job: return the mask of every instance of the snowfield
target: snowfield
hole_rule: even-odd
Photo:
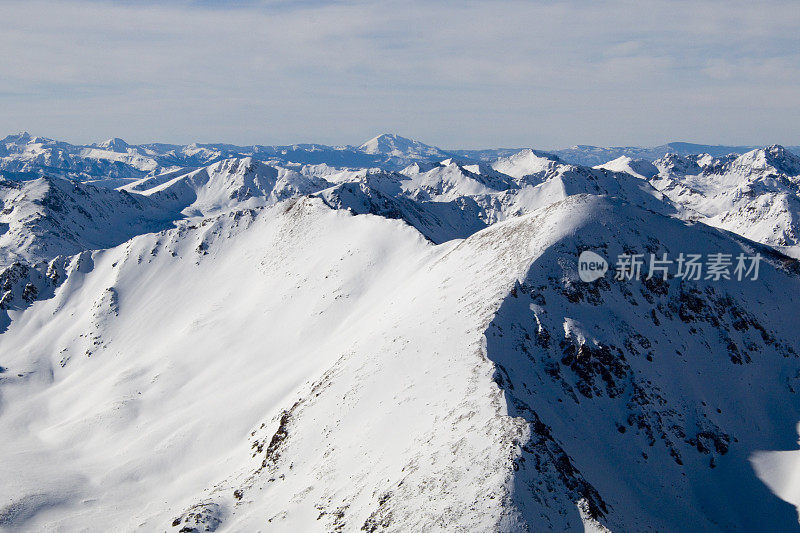
[[[227,145],[129,145],[119,138],[83,148],[22,135],[5,138],[5,169],[26,161],[28,175],[8,174],[0,183],[0,457],[0,530],[19,531],[688,531],[798,531],[800,386],[800,264],[790,256],[797,244],[799,158],[779,146],[732,155],[625,153],[589,168],[534,149],[515,153],[446,151],[394,135],[380,136],[358,147],[252,147],[248,154]],[[758,280],[614,280],[613,260],[622,253],[682,253],[762,254]],[[597,282],[585,283],[578,278],[578,255],[589,248],[609,260],[613,269]],[[78,175],[97,161],[126,165],[122,174]],[[49,172],[57,149],[77,174]],[[587,146],[585,157],[607,153]]]
[[[336,522],[364,524],[376,510],[383,493],[394,493],[398,525],[422,527],[436,522],[493,527],[501,518],[518,426],[504,415],[502,395],[491,382],[492,367],[481,352],[482,328],[527,257],[508,243],[503,254],[484,245],[432,247],[414,231],[376,217],[355,217],[325,208],[320,200],[302,200],[256,217],[248,212],[224,217],[196,228],[139,237],[118,248],[76,258],[56,297],[28,308],[2,337],[2,353],[21,355],[4,360],[3,400],[23,416],[3,418],[3,434],[20,437],[3,443],[4,455],[24,455],[13,463],[23,467],[3,489],[3,496],[24,507],[25,495],[39,493],[42,477],[53,477],[54,492],[41,495],[54,509],[33,514],[39,523],[72,529],[88,523],[161,529],[196,505],[214,502],[235,530],[264,527],[268,518],[291,530],[332,528]],[[268,445],[284,412],[289,413],[287,441],[270,453]],[[462,268],[484,273],[481,291],[469,291],[475,279]],[[459,462],[436,460],[443,452],[461,450]],[[457,509],[463,496],[476,503],[473,509]],[[148,504],[163,501],[175,503],[148,511]],[[423,488],[442,501],[428,504]],[[135,459],[145,449],[148,460]],[[87,390],[92,381],[104,385]],[[234,500],[234,489],[245,495]]]

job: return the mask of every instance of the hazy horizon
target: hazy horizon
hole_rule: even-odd
[[[0,129],[11,132],[25,130],[83,145],[116,135],[135,145],[148,142],[226,142],[239,145],[296,143],[357,144],[387,130],[436,146],[467,149],[494,147],[654,146],[675,140],[722,145],[800,144],[796,129],[800,111],[796,96],[800,90],[800,11],[793,2],[773,0],[762,4],[658,1],[643,6],[621,0],[601,5],[587,2],[373,2],[315,0],[289,3],[280,0],[224,2],[214,0],[150,2],[122,5],[108,0],[61,2],[12,0],[5,3],[0,35],[3,49],[0,85]]]

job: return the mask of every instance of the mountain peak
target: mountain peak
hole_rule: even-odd
[[[117,137],[114,137],[100,143],[96,146],[111,151],[124,153],[130,147],[128,143],[122,139]]]
[[[652,163],[645,159],[635,159],[624,155],[601,165],[594,166],[597,169],[603,169],[615,172],[624,172],[643,179],[648,179],[658,175],[658,168]]]
[[[673,152],[670,152],[653,162],[656,168],[677,176],[695,175],[701,173],[702,169],[695,160],[690,157],[678,154]]]
[[[786,149],[782,146],[774,143],[773,145],[760,149],[753,150],[742,155],[733,162],[733,166],[746,170],[750,173],[757,172],[775,172],[789,176],[793,176],[800,175],[800,158]]]
[[[798,157],[790,153],[786,148],[781,145],[777,144],[773,144],[763,149],[764,153],[773,158],[780,159],[788,157],[796,158]]]
[[[525,149],[506,158],[500,158],[491,165],[493,169],[517,179],[530,175],[545,171],[560,163],[560,159],[554,155],[536,150],[530,149]]]
[[[397,157],[429,157],[442,155],[442,153],[438,148],[410,139],[394,134],[387,133],[376,136],[359,146],[360,150],[368,154],[375,155],[382,154]]]
[[[16,134],[12,134],[5,137],[2,141],[4,143],[27,144],[32,138],[31,134],[27,131],[23,131]]]

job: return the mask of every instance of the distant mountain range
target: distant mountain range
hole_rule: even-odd
[[[308,165],[325,164],[334,167],[364,168],[373,167],[389,170],[399,170],[415,162],[436,162],[448,158],[455,158],[462,162],[489,162],[518,153],[521,149],[445,150],[393,134],[380,135],[358,146],[330,146],[315,144],[237,146],[228,144],[200,144],[178,145],[158,143],[130,145],[118,137],[90,145],[72,145],[68,143],[22,133],[0,139],[0,175],[8,179],[25,179],[46,175],[84,181],[97,181],[99,185],[117,186],[142,177],[182,168],[199,168],[221,160],[237,157],[251,157],[268,163]],[[741,154],[756,148],[752,146],[716,146],[685,143],[671,143],[655,147],[615,147],[607,148],[582,145],[546,152],[567,163],[590,166],[602,164],[622,156],[653,161],[669,153],[688,155],[705,153],[717,157],[733,153]],[[787,147],[791,152],[800,153],[800,147]]]

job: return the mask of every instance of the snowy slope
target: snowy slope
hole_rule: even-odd
[[[796,425],[800,415],[797,374],[800,339],[793,316],[800,303],[800,279],[797,266],[775,254],[757,282],[617,281],[609,275],[594,285],[580,282],[576,271],[578,250],[589,248],[612,260],[622,252],[677,256],[678,251],[752,253],[752,244],[736,241],[704,226],[691,226],[632,207],[594,197],[576,197],[548,208],[546,218],[561,220],[562,236],[536,257],[525,277],[504,301],[487,332],[487,354],[497,366],[496,381],[506,394],[511,415],[525,418],[531,430],[515,476],[514,502],[533,531],[579,529],[581,515],[592,515],[612,531],[797,531],[797,510],[769,492],[750,463],[755,453],[768,450],[798,450]],[[557,513],[576,501],[583,501],[584,512]]]
[[[443,521],[491,530],[504,518],[517,423],[503,415],[502,397],[491,381],[492,367],[482,355],[482,332],[500,298],[528,260],[525,247],[512,239],[497,249],[495,239],[480,238],[469,244],[433,248],[409,227],[377,217],[346,215],[312,198],[259,213],[228,214],[201,226],[139,237],[118,248],[92,254],[89,267],[75,259],[53,298],[40,301],[17,317],[0,340],[2,354],[4,409],[2,455],[15,457],[12,481],[2,485],[0,518],[6,526],[75,528],[87,524],[113,524],[124,529],[168,529],[175,519],[201,509],[222,520],[227,530],[329,530],[339,523],[354,531],[371,520],[391,522],[393,529],[424,528]],[[451,461],[452,450],[459,450],[459,461]]]
[[[794,397],[799,339],[792,317],[800,310],[798,273],[788,273],[777,255],[753,284],[603,282],[589,287],[576,281],[577,250],[588,245],[610,256],[623,250],[739,251],[750,246],[707,228],[693,227],[616,201],[582,194],[451,243],[433,247],[409,226],[370,215],[353,216],[313,198],[221,215],[200,225],[140,236],[117,248],[73,257],[53,293],[14,315],[0,342],[3,370],[0,454],[12,458],[9,481],[0,487],[0,524],[23,529],[92,527],[175,531],[188,526],[220,531],[447,530],[505,531],[577,528],[602,524],[614,530],[758,529],[766,523],[783,530],[797,529],[797,513],[760,483],[747,462],[751,452],[795,449],[800,408]],[[789,296],[770,304],[762,296],[780,288]]]

